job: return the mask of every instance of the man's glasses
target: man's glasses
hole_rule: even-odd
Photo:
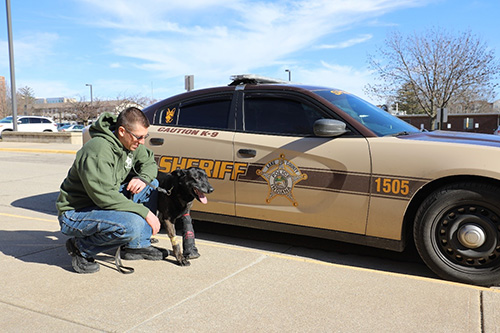
[[[145,139],[149,137],[149,134],[144,135],[142,136],[138,136],[133,133],[125,127],[122,127],[137,140],[139,141]]]

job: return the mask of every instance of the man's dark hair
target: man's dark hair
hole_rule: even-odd
[[[148,128],[150,125],[149,121],[143,112],[139,109],[135,107],[129,107],[123,111],[119,114],[117,119],[116,128],[119,128],[121,125],[127,129],[135,128],[137,124],[142,126]]]

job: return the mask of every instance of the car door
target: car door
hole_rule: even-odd
[[[19,119],[18,120],[18,131],[23,132],[31,132],[32,130],[32,125],[30,125],[30,118],[28,117],[23,117]]]
[[[30,125],[29,126],[31,132],[43,132],[45,127],[42,122],[42,118],[34,117],[30,117],[29,120]]]
[[[235,133],[234,143],[235,163],[248,163],[246,174],[239,175],[236,184],[236,216],[295,225],[361,234],[365,233],[367,214],[369,202],[370,162],[368,144],[365,138],[354,133],[335,138],[322,138],[313,136],[313,124],[316,119],[333,117],[313,103],[297,96],[283,93],[246,92],[243,98],[243,131]]]
[[[160,172],[170,172],[176,169],[184,169],[193,166],[199,167],[205,170],[215,191],[208,196],[208,205],[203,205],[198,202],[194,203],[193,210],[229,215],[234,215],[234,181],[230,181],[234,176],[234,161],[232,148],[234,136],[234,121],[229,121],[235,117],[232,111],[232,93],[227,94],[210,95],[189,100],[176,102],[161,106],[155,112],[154,123],[149,130],[150,136],[146,142],[146,146],[154,152]]]

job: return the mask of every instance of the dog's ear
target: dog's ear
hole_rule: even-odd
[[[205,178],[208,178],[208,176],[205,170],[200,168],[197,168],[198,175]]]
[[[167,174],[163,172],[159,171],[157,175],[157,179],[160,184],[160,187],[167,179]]]

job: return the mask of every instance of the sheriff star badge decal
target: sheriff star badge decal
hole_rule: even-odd
[[[293,196],[293,190],[295,185],[299,182],[307,179],[307,175],[302,173],[293,163],[286,159],[284,154],[281,154],[279,158],[268,162],[263,168],[256,171],[257,175],[263,177],[267,182],[269,186],[269,193],[266,202],[269,203],[277,196],[281,196],[285,197],[292,202],[293,206],[297,207],[298,203]]]

